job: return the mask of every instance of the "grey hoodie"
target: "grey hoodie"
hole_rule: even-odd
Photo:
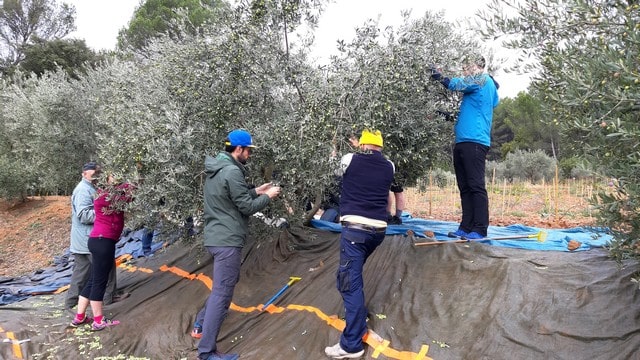
[[[246,171],[243,165],[238,162],[228,152],[221,152],[216,157],[206,156],[204,161],[206,178],[204,185],[204,246],[222,246],[243,247],[248,231],[248,220],[250,216],[266,207],[271,199],[265,194],[257,196],[255,189],[250,189],[245,179]]]

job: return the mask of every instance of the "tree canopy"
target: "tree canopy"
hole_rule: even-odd
[[[1,5],[0,12],[0,48],[2,59],[0,66],[3,72],[9,67],[17,65],[24,59],[26,47],[37,39],[45,41],[62,38],[75,30],[75,7],[65,3],[60,4],[55,0],[4,0]]]
[[[549,119],[564,135],[562,146],[588,160],[606,176],[616,179],[613,190],[598,194],[597,202],[601,223],[616,232],[619,242],[614,245],[614,253],[622,257],[632,255],[640,258],[640,191],[640,129],[637,124],[640,110],[640,73],[637,68],[640,55],[640,5],[634,0],[597,1],[593,0],[533,0],[524,2],[501,0],[495,0],[492,6],[480,16],[485,35],[490,38],[503,37],[506,45],[523,53],[517,67],[525,71],[534,71],[536,75],[531,85],[550,115]]]
[[[144,48],[153,39],[165,35],[177,37],[185,28],[192,34],[198,31],[205,22],[214,19],[214,8],[223,4],[221,0],[209,0],[205,1],[195,0],[145,0],[135,11],[127,27],[121,30],[118,37],[118,47],[122,49],[128,46],[138,49]]]
[[[565,155],[560,152],[557,126],[546,120],[547,115],[539,99],[529,94],[522,92],[513,99],[507,98],[502,100],[494,112],[494,120],[492,131],[492,148],[489,158],[493,160],[505,158],[507,154],[516,150],[534,151],[541,150],[557,159]]]
[[[59,39],[48,41],[36,39],[33,44],[27,45],[24,52],[25,56],[24,60],[19,64],[19,68],[23,71],[27,73],[31,72],[37,75],[41,75],[46,71],[52,71],[58,68],[64,69],[71,78],[75,79],[79,79],[79,74],[84,72],[84,66],[94,66],[104,57],[97,54],[87,46],[84,40],[76,39]]]
[[[303,220],[306,202],[317,198],[331,181],[340,155],[351,151],[347,137],[366,128],[380,128],[385,139],[385,154],[394,161],[407,184],[412,184],[438,162],[447,162],[448,145],[453,139],[452,126],[435,113],[442,106],[453,106],[457,98],[444,96],[441,85],[430,80],[429,63],[448,63],[454,66],[476,46],[435,13],[413,20],[406,14],[400,27],[381,29],[373,19],[358,27],[356,38],[339,43],[338,54],[326,65],[319,67],[308,62],[309,38],[295,43],[288,38],[292,31],[304,23],[313,28],[325,3],[310,0],[290,3],[242,1],[232,8],[219,8],[215,23],[205,23],[194,33],[185,23],[178,26],[179,36],[154,38],[141,51],[133,48],[73,79],[59,71],[45,71],[39,79],[22,80],[2,88],[4,131],[13,141],[2,156],[7,166],[15,161],[24,164],[24,181],[13,188],[19,195],[36,189],[52,192],[68,189],[77,179],[78,169],[85,160],[96,159],[102,162],[106,170],[119,173],[131,180],[143,179],[131,208],[133,223],[149,223],[161,213],[167,226],[200,214],[203,157],[221,150],[226,133],[234,128],[243,127],[251,131],[260,147],[250,163],[252,182],[276,180],[284,186],[285,195],[270,209],[294,223]]]

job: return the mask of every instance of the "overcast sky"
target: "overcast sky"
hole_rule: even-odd
[[[428,10],[435,12],[443,10],[446,21],[452,21],[473,16],[476,11],[487,4],[490,0],[429,1],[431,0],[337,0],[330,4],[320,19],[319,27],[316,31],[316,45],[319,53],[330,53],[335,52],[336,40],[341,39],[350,40],[355,34],[354,28],[364,23],[367,19],[380,17],[381,26],[391,25],[396,26],[401,22],[401,10],[411,10],[412,17],[418,18]],[[106,1],[82,0],[62,0],[75,5],[77,13],[76,23],[77,31],[70,36],[85,39],[88,46],[96,50],[105,49],[112,49],[116,46],[118,31],[127,25],[139,3],[139,0],[110,0]],[[519,91],[525,91],[529,81],[526,76],[498,73],[496,77],[501,86],[499,92],[501,97],[515,97]]]

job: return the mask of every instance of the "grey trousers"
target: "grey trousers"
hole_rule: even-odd
[[[227,315],[231,302],[235,286],[239,279],[241,264],[241,256],[242,248],[236,247],[206,247],[213,258],[213,286],[211,294],[208,298],[205,306],[202,337],[198,345],[198,351],[199,359],[205,360],[217,351],[217,338],[222,324]]]
[[[74,266],[70,283],[70,286],[67,292],[65,302],[65,308],[69,309],[75,307],[78,303],[79,294],[85,286],[91,275],[91,254],[73,254],[74,258]],[[117,285],[116,280],[116,270],[115,266],[110,273],[106,288],[105,294],[103,298],[103,305],[110,305],[113,301],[113,297],[115,294]]]

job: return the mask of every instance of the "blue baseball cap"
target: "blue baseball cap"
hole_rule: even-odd
[[[249,132],[243,129],[232,130],[228,135],[225,145],[229,146],[233,146],[250,147],[252,148],[256,146],[253,144],[252,137]]]

